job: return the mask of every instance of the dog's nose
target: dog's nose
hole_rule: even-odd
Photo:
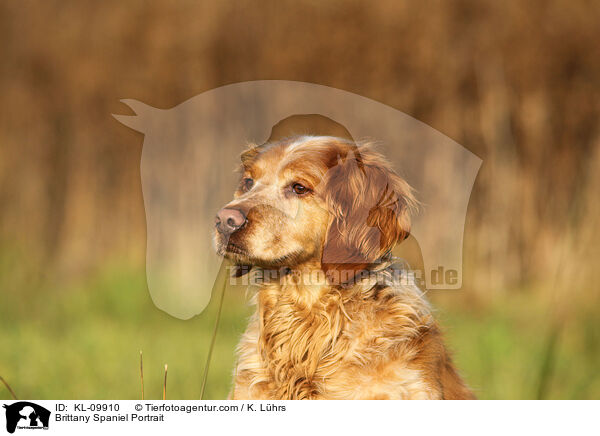
[[[228,235],[234,232],[243,226],[246,222],[246,216],[240,210],[234,209],[230,209],[224,208],[218,212],[215,220],[215,224],[219,232]]]

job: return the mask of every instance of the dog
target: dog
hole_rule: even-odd
[[[272,400],[297,399],[475,399],[474,395],[457,373],[429,305],[420,289],[393,261],[390,250],[409,235],[411,215],[418,206],[413,190],[390,166],[371,144],[330,136],[294,136],[257,146],[252,144],[241,155],[241,178],[233,200],[218,212],[215,221],[215,244],[217,253],[231,260],[236,265],[234,274],[238,276],[251,270],[262,272],[263,277],[253,298],[256,308],[238,347],[231,399]]]

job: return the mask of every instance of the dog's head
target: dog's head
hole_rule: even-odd
[[[241,265],[253,265],[265,268],[297,267],[304,265],[321,268],[333,284],[345,283],[353,279],[358,272],[366,270],[409,234],[410,222],[409,214],[416,203],[409,185],[393,172],[382,156],[374,151],[370,145],[357,145],[353,142],[334,137],[318,136],[301,136],[259,146],[252,146],[242,154],[241,179],[233,200],[217,213],[215,239],[218,253],[226,256]]]

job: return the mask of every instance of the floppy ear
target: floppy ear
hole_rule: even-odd
[[[409,214],[416,204],[411,188],[407,183],[392,171],[381,156],[369,150],[363,152],[356,148],[344,161],[333,167],[326,174],[323,194],[332,217],[329,226],[323,248],[321,263],[330,283],[337,285],[352,282],[357,274],[366,269],[391,250],[397,242],[408,237],[410,229],[410,218]]]

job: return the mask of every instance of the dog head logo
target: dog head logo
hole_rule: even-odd
[[[273,126],[293,115],[320,115],[346,128],[352,138],[375,140],[381,152],[414,190],[420,205],[420,213],[411,220],[410,233],[418,243],[425,272],[423,281],[427,289],[459,289],[462,285],[462,252],[465,218],[472,187],[482,161],[459,144],[418,120],[381,103],[341,90],[307,83],[284,81],[256,81],[229,85],[203,93],[171,109],[157,109],[133,100],[123,100],[136,115],[114,115],[117,120],[144,135],[141,163],[141,176],[147,226],[147,249],[146,266],[148,285],[154,303],[161,309],[178,318],[187,319],[201,312],[208,303],[218,274],[224,271],[221,258],[214,253],[212,241],[215,213],[228,203],[240,180],[234,170],[239,165],[239,155],[247,143],[264,144],[274,132]]]
[[[48,429],[51,412],[43,407],[31,402],[21,401],[8,405],[2,405],[6,410],[6,428],[9,433],[14,433],[16,429]]]

